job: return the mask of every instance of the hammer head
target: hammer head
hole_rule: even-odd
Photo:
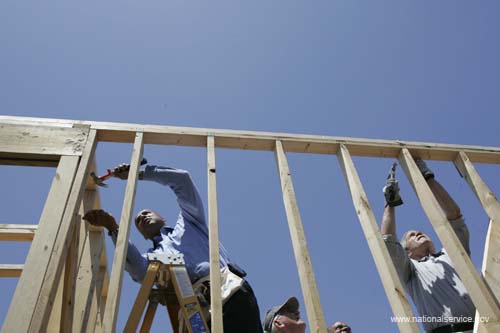
[[[94,182],[97,186],[106,187],[108,187],[108,185],[101,180],[94,172],[91,172],[90,175],[92,178]]]

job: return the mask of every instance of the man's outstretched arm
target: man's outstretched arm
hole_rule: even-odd
[[[191,222],[199,222],[206,226],[206,221],[204,212],[203,203],[196,187],[190,176],[189,172],[185,170],[170,167],[150,165],[146,167],[144,171],[139,171],[139,179],[142,180],[154,181],[163,185],[168,186],[173,190],[177,197],[178,203],[181,209],[182,216],[187,220]],[[124,180],[128,178],[130,164],[121,164],[117,167],[113,169],[113,174],[117,177]]]
[[[143,279],[147,270],[148,262],[144,254],[143,256],[133,243],[129,240],[127,251],[125,269],[130,275],[133,280],[140,283]],[[87,221],[92,225],[106,228],[114,243],[116,246],[117,235],[119,230],[119,226],[112,215],[101,209],[88,211],[82,218]]]
[[[381,228],[381,233],[383,236],[386,235],[391,235],[397,238],[396,234],[395,213],[395,208],[387,205],[385,205],[380,230]]]
[[[395,196],[399,198],[399,186],[393,174],[390,180],[389,178],[383,190],[386,201],[380,228],[381,234],[395,266],[401,279],[405,282],[410,279],[412,268],[412,264],[405,250],[401,245],[397,238],[396,229],[395,209],[394,200]],[[402,200],[399,199],[400,203],[396,204],[398,205],[402,204]]]
[[[390,254],[394,264],[402,281],[405,282],[409,280],[411,276],[412,264],[405,250],[398,240],[396,235],[395,214],[395,208],[385,205],[384,212],[381,224],[381,231],[382,237]]]
[[[177,196],[177,200],[182,212],[183,217],[190,222],[197,222],[206,225],[203,203],[199,193],[188,171],[174,168],[159,166],[149,166],[145,168],[143,179],[145,180],[154,181],[171,188]]]
[[[450,223],[459,239],[467,252],[470,256],[469,236],[469,232],[462,215],[460,207],[440,183],[435,179],[435,175],[428,167],[424,160],[416,157],[415,161],[426,181],[429,187],[434,195],[446,217]]]

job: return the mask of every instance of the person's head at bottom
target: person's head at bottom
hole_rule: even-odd
[[[286,333],[304,333],[306,328],[306,323],[300,319],[299,303],[296,297],[290,297],[282,304],[269,309],[266,314],[264,322],[264,329],[265,333],[273,333],[277,332]]]
[[[350,327],[345,323],[343,322],[338,321],[334,323],[328,328],[328,333],[350,333],[352,332]]]

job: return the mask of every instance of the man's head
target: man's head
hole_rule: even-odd
[[[138,230],[143,235],[145,239],[150,239],[152,240],[155,236],[160,235],[160,230],[165,224],[165,219],[155,212],[149,209],[145,209],[140,211],[137,215],[135,219],[135,223]]]
[[[435,253],[435,246],[430,237],[420,231],[416,230],[410,230],[406,232],[401,240],[401,244],[407,252],[409,257],[413,259],[418,260],[422,258],[431,254]]]
[[[343,322],[337,321],[328,328],[328,333],[350,333],[352,332],[350,327],[347,324]]]
[[[296,297],[289,297],[286,302],[281,305],[276,306],[267,311],[264,322],[264,331],[267,333],[275,332],[292,333],[304,333],[306,328],[306,323],[300,319],[299,303]]]

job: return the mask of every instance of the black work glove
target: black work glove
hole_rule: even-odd
[[[387,205],[391,207],[395,207],[403,204],[402,198],[401,197],[399,193],[399,187],[398,182],[396,179],[392,178],[387,180],[386,186],[384,186],[383,191]]]

